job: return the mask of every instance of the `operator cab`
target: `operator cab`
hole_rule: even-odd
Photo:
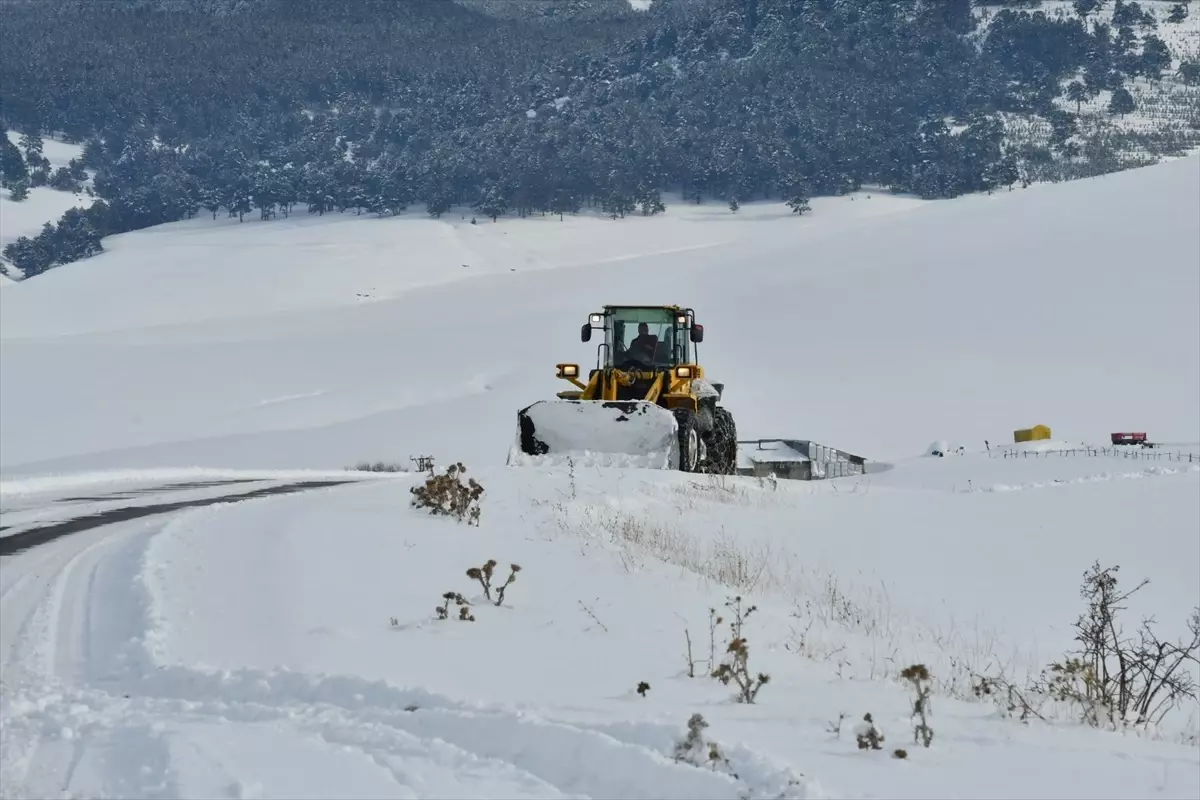
[[[649,307],[621,307],[607,306],[603,313],[593,314],[581,330],[581,341],[590,342],[592,329],[603,329],[605,342],[598,347],[598,361],[602,368],[616,368],[625,371],[660,371],[695,362],[694,344],[703,340],[703,327],[694,323],[694,312],[690,309],[669,306]]]

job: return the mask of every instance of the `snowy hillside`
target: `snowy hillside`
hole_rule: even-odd
[[[1022,152],[1032,148],[1048,148],[1042,155],[1024,163],[1025,172],[1043,179],[1070,179],[1087,173],[1099,163],[1108,171],[1157,161],[1162,154],[1195,153],[1200,141],[1200,85],[1183,77],[1179,68],[1200,58],[1200,14],[1193,8],[1182,20],[1172,17],[1178,3],[1173,0],[1143,0],[1139,3],[1125,3],[1126,15],[1145,18],[1129,27],[1135,42],[1135,52],[1142,53],[1149,36],[1165,45],[1169,60],[1159,77],[1130,76],[1124,87],[1129,93],[1134,109],[1128,113],[1114,113],[1110,108],[1113,89],[1100,89],[1074,101],[1068,87],[1073,81],[1088,83],[1085,69],[1060,80],[1061,95],[1055,98],[1054,107],[1075,117],[1064,136],[1056,137],[1056,123],[1045,114],[1005,114],[1008,152]],[[1020,11],[1045,13],[1051,19],[1063,21],[1078,19],[1092,31],[1099,25],[1121,28],[1113,22],[1119,2],[1101,2],[1081,19],[1074,0],[1042,0],[1021,5]],[[984,3],[975,5],[974,14],[985,22],[1010,6]],[[1054,167],[1044,158],[1054,151]],[[1137,8],[1136,14],[1127,14],[1130,7]]]
[[[434,222],[418,212],[385,221],[346,214],[263,223],[200,219],[113,238],[109,253],[4,290],[0,303],[4,357],[0,387],[0,463],[9,474],[70,468],[177,466],[337,468],[364,458],[400,458],[426,452],[483,466],[504,463],[517,409],[560,388],[552,366],[565,359],[591,363],[595,349],[576,340],[579,322],[603,302],[678,302],[692,306],[710,333],[700,351],[746,438],[799,436],[881,460],[921,453],[934,438],[951,438],[975,448],[1032,424],[1048,424],[1062,439],[1096,441],[1114,430],[1146,428],[1163,441],[1200,441],[1199,390],[1197,158],[1096,179],[933,204],[864,195],[825,200],[799,219],[781,205],[748,206],[736,215],[713,205],[624,221],[546,218],[471,225],[454,214]],[[1136,205],[1124,200],[1123,191],[1139,191]]]
[[[471,223],[457,214],[374,219],[346,214],[257,223],[202,218],[114,237],[102,255],[5,288],[0,297],[0,678],[0,796],[177,797],[1195,797],[1200,791],[1200,703],[1188,699],[1156,728],[1124,736],[1083,726],[1071,706],[1037,701],[1027,724],[976,690],[983,676],[1021,689],[1071,648],[1084,570],[1119,564],[1122,589],[1150,580],[1130,601],[1128,627],[1151,613],[1163,638],[1186,638],[1188,614],[1200,601],[1200,160],[1192,158],[1088,180],[932,203],[868,193],[821,201],[799,219],[783,205],[673,206],[665,216],[616,222],[587,216]],[[518,409],[557,390],[555,362],[592,363],[595,347],[578,342],[579,325],[604,302],[688,304],[707,329],[699,354],[738,421],[740,438],[806,437],[871,459],[866,476],[808,483],[568,465],[557,469],[505,467]],[[422,474],[346,471],[353,463],[432,454],[439,469],[460,459],[484,488],[478,528],[408,507]],[[723,656],[733,595],[741,594],[751,674],[770,674],[752,705],[706,674]],[[916,663],[932,672],[931,747],[914,742],[913,686],[901,673]],[[719,757],[700,744],[680,761],[675,748],[698,712]],[[1110,431],[1149,431],[1157,450],[1105,448]],[[1011,446],[1013,428],[1051,425],[1051,442]],[[886,737],[877,752],[854,741],[868,712]],[[497,561],[489,590],[466,571]]]

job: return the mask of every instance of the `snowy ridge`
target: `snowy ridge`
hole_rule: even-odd
[[[1127,472],[1117,474],[1105,472],[1080,477],[1068,480],[1057,479],[1016,485],[998,484],[983,489],[983,491],[1002,492],[1044,488],[1054,486],[1062,486],[1072,482],[1078,483],[1101,482],[1116,480],[1140,479],[1152,476],[1167,475],[1172,475],[1184,472],[1200,472],[1200,465],[1195,464],[1185,467],[1150,467],[1143,470]]]

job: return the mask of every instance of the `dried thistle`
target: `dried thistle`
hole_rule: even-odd
[[[468,577],[479,582],[484,591],[486,599],[492,602],[492,587],[491,583],[497,563],[496,559],[490,559],[480,567],[472,567],[465,571]],[[520,565],[513,563],[510,567],[510,573],[505,583],[496,588],[497,594],[493,605],[500,606],[503,602],[506,590],[516,579],[516,574],[521,571]]]
[[[474,616],[470,614],[469,609],[470,604],[459,592],[449,591],[443,594],[444,603],[436,607],[437,618],[444,620],[449,618],[449,608],[452,602],[460,607],[459,616],[460,621],[475,621]]]
[[[466,521],[468,525],[478,526],[481,512],[478,502],[484,491],[482,486],[472,477],[464,484],[460,477],[468,470],[459,462],[447,467],[443,475],[430,475],[421,486],[415,486],[410,489],[413,496],[411,504],[414,508],[428,508],[431,515],[443,515],[455,517],[459,522]]]

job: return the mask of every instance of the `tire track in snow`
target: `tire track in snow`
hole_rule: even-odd
[[[62,537],[99,527],[149,516],[156,516],[186,509],[223,503],[238,502],[278,494],[286,494],[359,482],[359,478],[344,480],[316,480],[273,485],[240,493],[146,505],[122,506],[49,524],[41,525],[0,538],[0,556],[10,556]]]
[[[21,736],[20,711],[31,703],[52,706],[68,694],[67,686],[90,654],[91,638],[89,627],[93,617],[97,571],[112,552],[128,552],[131,541],[147,542],[158,529],[144,524],[89,531],[77,539],[54,543],[18,562],[28,571],[6,586],[0,598],[0,651],[4,668],[4,690],[0,708],[0,796],[47,796],[65,791],[88,751],[72,722],[80,708],[75,705],[65,706],[56,727],[35,736]],[[20,787],[30,774],[41,783],[39,790],[12,795],[13,787]],[[5,573],[12,570],[15,562],[4,563]]]

